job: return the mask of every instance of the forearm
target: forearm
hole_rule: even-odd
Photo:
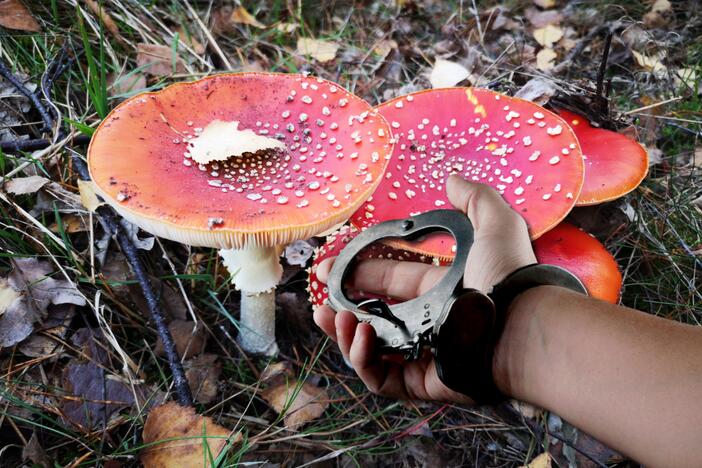
[[[556,287],[539,287],[522,294],[514,302],[501,340],[497,347],[494,365],[495,376],[499,387],[513,397],[556,412],[570,422],[615,448],[648,465],[702,466],[702,329],[651,316],[634,310],[605,303]]]

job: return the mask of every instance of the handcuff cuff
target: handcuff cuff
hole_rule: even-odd
[[[463,287],[463,277],[468,256],[474,240],[474,228],[465,214],[455,210],[434,210],[405,219],[382,222],[363,231],[347,244],[337,257],[328,278],[329,303],[335,311],[349,310],[362,322],[369,323],[375,330],[380,354],[401,353],[406,360],[417,360],[428,346],[434,357],[439,378],[450,389],[466,395],[479,404],[494,404],[507,398],[496,387],[492,373],[492,360],[495,346],[503,330],[507,308],[515,297],[530,288],[542,285],[554,285],[564,287],[583,294],[588,294],[580,280],[563,268],[544,264],[532,264],[516,270],[499,283],[487,294]],[[447,232],[454,237],[456,248],[454,261],[440,281],[423,295],[405,302],[389,305],[377,298],[354,302],[345,295],[344,286],[355,266],[357,255],[366,247],[385,238],[398,238],[411,241],[436,232]]]

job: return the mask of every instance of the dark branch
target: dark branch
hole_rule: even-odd
[[[6,79],[22,94],[30,100],[39,113],[44,124],[42,128],[42,132],[51,132],[53,125],[53,119],[39,98],[26,87],[20,80],[15,77],[7,66],[4,61],[0,60],[0,74]]]

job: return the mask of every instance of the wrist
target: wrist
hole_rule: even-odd
[[[534,370],[532,366],[535,360],[531,355],[534,343],[539,343],[543,338],[543,330],[541,324],[539,303],[553,286],[538,286],[529,289],[515,297],[509,306],[506,313],[504,329],[495,347],[493,358],[493,378],[498,389],[509,397],[524,400],[529,400],[533,390]]]

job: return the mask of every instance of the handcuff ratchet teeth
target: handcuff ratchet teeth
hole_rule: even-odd
[[[330,305],[336,310],[349,310],[361,321],[370,323],[375,329],[381,353],[402,353],[407,360],[417,359],[425,346],[434,348],[439,330],[462,288],[462,282],[467,258],[474,240],[474,231],[471,222],[463,213],[453,210],[434,210],[410,218],[383,222],[363,231],[347,244],[337,257],[330,273],[328,283]],[[435,232],[445,232],[454,236],[456,247],[454,262],[439,282],[422,296],[397,304],[389,305],[380,299],[370,299],[354,304],[344,293],[344,285],[355,265],[357,255],[366,247],[385,238],[398,238],[410,241]]]

